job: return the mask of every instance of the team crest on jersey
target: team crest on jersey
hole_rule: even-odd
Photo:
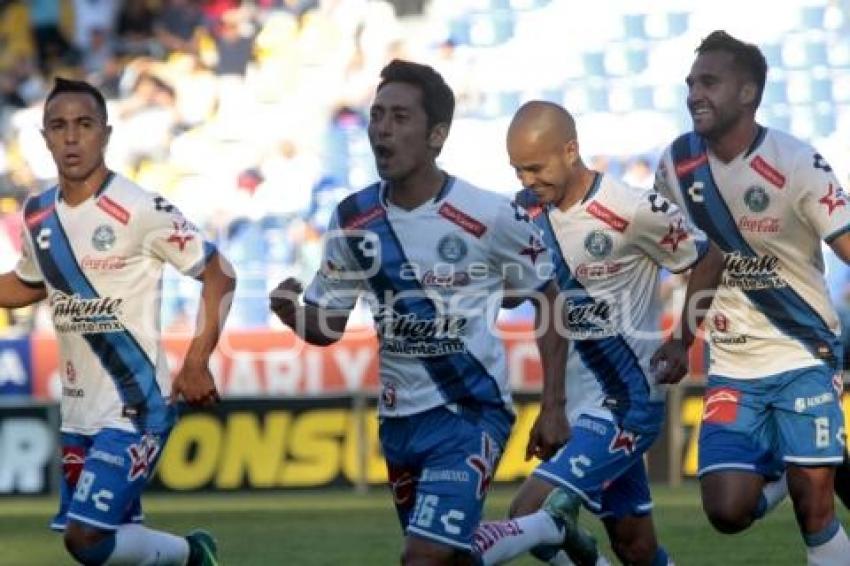
[[[584,246],[587,252],[592,256],[598,259],[601,259],[607,256],[611,253],[613,246],[613,241],[610,235],[601,230],[592,230],[586,237],[584,241]]]
[[[463,259],[467,255],[468,251],[467,245],[462,238],[454,234],[447,234],[440,239],[438,243],[437,250],[440,258],[447,262],[456,263]]]
[[[744,201],[747,206],[752,212],[757,213],[763,212],[770,205],[770,198],[766,190],[762,187],[755,185],[747,189],[744,195]]]
[[[92,246],[99,251],[108,251],[114,246],[116,239],[115,232],[111,226],[105,224],[97,227],[92,236]]]

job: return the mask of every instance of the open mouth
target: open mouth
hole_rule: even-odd
[[[384,161],[388,160],[394,156],[394,150],[387,146],[383,145],[374,145],[374,154],[376,158],[380,161]]]

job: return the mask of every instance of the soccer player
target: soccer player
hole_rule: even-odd
[[[59,185],[27,200],[24,210],[23,254],[14,271],[0,275],[0,307],[18,307],[47,299],[60,348],[61,404],[61,443],[63,467],[60,508],[50,527],[64,532],[65,547],[74,559],[86,565],[112,564],[217,565],[215,542],[207,532],[197,530],[185,538],[143,527],[140,495],[165,443],[177,415],[175,402],[181,397],[190,404],[207,405],[218,399],[208,362],[225,318],[235,281],[228,264],[177,209],[160,196],[146,191],[105,167],[104,154],[111,132],[102,94],[86,82],[57,79],[44,107],[43,136],[59,171]],[[172,384],[159,338],[159,293],[162,268],[166,262],[203,282],[199,329]]]
[[[761,126],[754,120],[766,80],[767,62],[757,46],[743,42],[719,30],[703,39],[686,80],[693,131],[678,138],[667,148],[657,171],[656,188],[687,211],[692,219],[725,253],[725,272],[707,319],[712,349],[699,444],[699,474],[704,509],[713,526],[723,533],[736,533],[746,528],[777,500],[766,490],[785,468],[788,488],[806,546],[809,565],[849,563],[850,543],[833,510],[833,476],[843,457],[844,421],[840,403],[841,390],[839,325],[824,282],[821,240],[826,241],[844,261],[850,260],[850,205],[827,160],[811,146],[787,134]],[[672,373],[661,378],[672,383],[682,376]]]
[[[664,415],[664,391],[657,387],[650,371],[650,359],[660,344],[658,328],[660,309],[658,290],[660,265],[675,273],[694,268],[687,291],[689,297],[713,290],[722,271],[722,256],[700,231],[691,226],[678,207],[652,190],[631,187],[606,174],[590,170],[581,160],[575,122],[564,108],[548,102],[532,101],[519,108],[508,129],[507,144],[510,162],[525,189],[516,196],[544,232],[544,243],[552,250],[566,314],[566,335],[572,343],[566,374],[567,410],[573,436],[551,460],[541,463],[521,487],[509,510],[519,528],[497,530],[494,537],[485,526],[480,530],[485,564],[498,563],[516,554],[552,525],[541,520],[541,505],[548,514],[561,519],[566,529],[565,549],[576,564],[595,564],[599,559],[594,541],[575,524],[581,504],[602,518],[615,553],[624,564],[668,564],[667,552],[657,543],[650,511],[652,504],[642,456],[661,431]],[[557,547],[538,547],[532,551],[538,558],[566,564]]]
[[[477,188],[442,171],[435,162],[449,132],[454,106],[453,94],[440,75],[427,66],[395,59],[384,68],[370,112],[368,133],[381,181],[348,197],[337,206],[328,232],[321,269],[306,291],[303,305],[299,305],[300,282],[287,278],[271,294],[270,307],[282,321],[310,344],[327,345],[339,338],[357,298],[363,294],[371,308],[379,339],[380,373],[379,434],[399,518],[406,537],[402,560],[405,565],[475,564],[472,553],[473,531],[479,522],[485,496],[509,434],[513,418],[503,347],[494,329],[496,315],[504,294],[537,297],[544,379],[542,411],[533,428],[527,451],[542,458],[549,458],[567,438],[563,378],[567,345],[550,323],[552,303],[557,293],[540,234],[524,212],[502,196]]]

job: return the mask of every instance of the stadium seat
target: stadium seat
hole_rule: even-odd
[[[827,76],[820,76],[822,77],[813,78],[810,83],[812,101],[816,103],[821,102],[831,102],[833,98],[832,95],[832,80]]]
[[[822,103],[815,106],[814,117],[814,132],[816,136],[823,137],[831,135],[836,129],[836,114],[835,116],[833,105],[828,103]]]
[[[841,72],[834,72],[832,75],[832,100],[836,102],[845,103],[850,102],[850,71],[843,71]]]
[[[824,27],[826,7],[822,5],[811,5],[809,6],[803,6],[800,10],[800,25],[801,29],[821,29]]]
[[[605,60],[605,53],[598,51],[589,51],[583,53],[583,59],[585,72],[587,76],[603,77],[606,75]]]
[[[471,45],[483,47],[501,45],[513,36],[514,18],[513,13],[507,10],[501,10],[491,13],[473,14],[469,16],[470,22],[469,36]]]
[[[787,88],[787,82],[784,80],[767,80],[763,94],[763,104],[788,103]]]
[[[596,86],[591,86],[587,87],[588,110],[592,112],[605,112],[609,111],[608,96],[608,89],[604,84]]]
[[[623,17],[624,30],[626,39],[629,40],[635,39],[644,40],[648,38],[645,24],[646,18],[646,14],[625,14]]]
[[[828,62],[827,45],[822,39],[809,41],[805,45],[805,63],[808,68],[823,66],[827,66]]]
[[[652,86],[646,85],[642,85],[640,86],[636,86],[632,88],[633,107],[637,110],[652,110],[656,109],[654,105],[654,91]]]
[[[831,43],[827,50],[827,63],[832,68],[850,68],[850,43],[844,38]]]

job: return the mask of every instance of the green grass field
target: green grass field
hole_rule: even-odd
[[[359,495],[350,491],[288,492],[210,495],[147,496],[145,505],[148,525],[181,533],[198,526],[208,527],[218,538],[222,563],[229,566],[274,565],[300,566],[381,565],[397,564],[401,538],[388,492],[375,488],[367,494]],[[655,487],[654,492],[656,507],[654,515],[661,539],[680,566],[719,565],[797,565],[805,563],[803,544],[795,525],[790,504],[786,503],[766,519],[743,535],[725,536],[715,533],[702,515],[696,485],[674,489]],[[53,499],[14,499],[0,499],[0,564],[12,566],[51,566],[71,563],[64,555],[60,538],[45,528],[56,505]],[[487,513],[490,518],[502,517],[512,496],[511,488],[499,487],[490,495]],[[596,521],[585,512],[582,519],[598,536],[602,535]],[[538,563],[530,558],[524,558],[514,563],[528,565]],[[842,507],[840,517],[845,523],[849,515]]]

